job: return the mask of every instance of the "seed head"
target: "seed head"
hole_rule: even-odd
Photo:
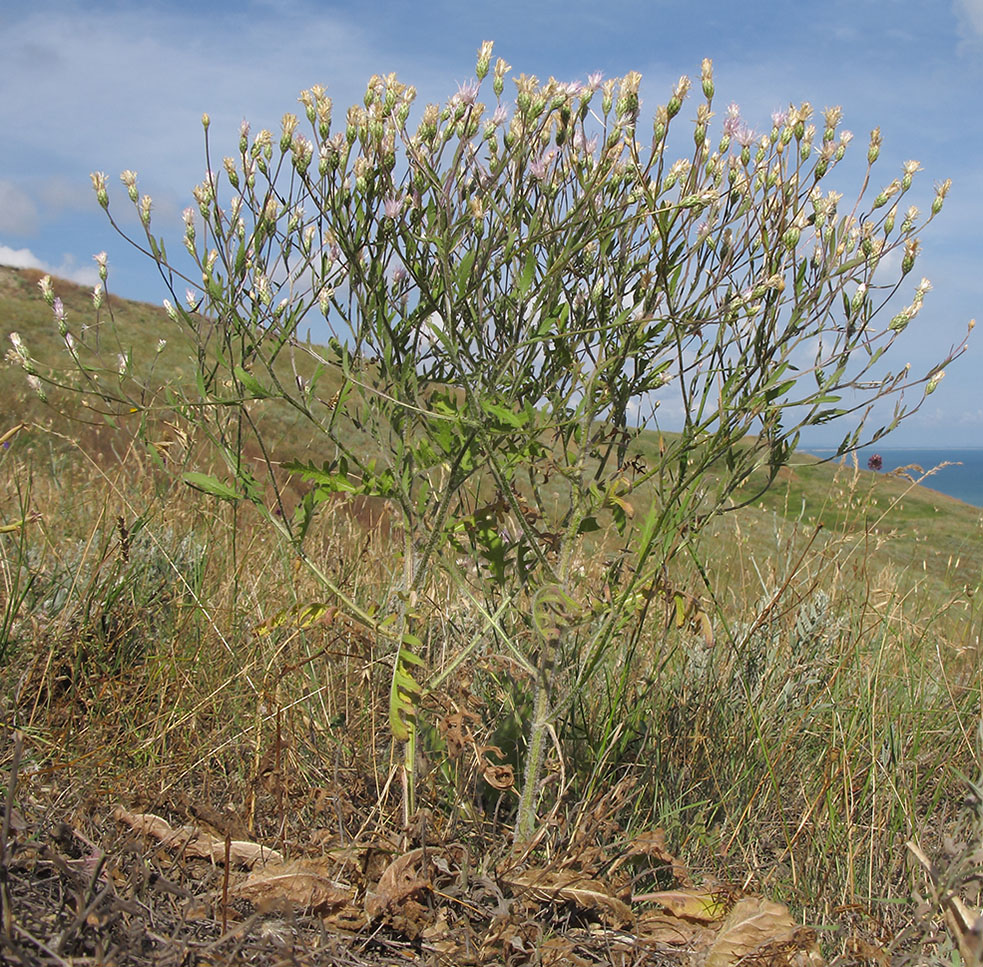
[[[108,210],[109,202],[106,177],[104,172],[93,172],[90,176],[93,188],[96,192],[97,200],[101,207]]]
[[[484,41],[479,49],[476,70],[476,75],[479,81],[484,80],[488,73],[493,47],[493,41]]]
[[[674,88],[673,92],[666,106],[667,113],[670,120],[678,114],[683,102],[689,91],[691,84],[690,78],[684,75],[679,78]]]
[[[872,130],[870,137],[867,159],[869,164],[873,164],[878,160],[882,142],[882,135],[879,127]]]
[[[901,268],[903,276],[909,273],[913,267],[920,249],[920,241],[916,238],[908,238],[905,242]]]
[[[139,213],[141,222],[145,229],[149,229],[151,221],[151,214],[152,200],[150,196],[145,194],[140,199],[139,205],[140,209]]]
[[[713,73],[712,62],[709,58],[704,58],[701,67],[701,79],[703,92],[708,101],[712,100],[714,93]]]
[[[919,162],[914,160],[909,160],[904,163],[903,168],[903,175],[901,181],[902,190],[907,191],[910,187],[912,180],[914,174],[921,170],[921,166]]]
[[[511,66],[502,58],[498,57],[496,61],[493,80],[493,89],[496,97],[501,97],[504,87],[504,78],[506,73],[511,70]]]

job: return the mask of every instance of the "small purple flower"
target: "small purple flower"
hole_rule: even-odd
[[[868,459],[867,466],[869,470],[876,472],[882,471],[883,461],[881,455],[875,453]]]
[[[599,71],[595,71],[588,75],[587,82],[587,86],[592,92],[596,92],[600,88],[603,78],[603,73]]]

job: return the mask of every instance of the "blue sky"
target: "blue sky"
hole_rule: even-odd
[[[473,75],[476,49],[487,38],[516,71],[566,80],[641,71],[642,117],[649,117],[682,73],[698,78],[702,57],[715,61],[717,123],[731,100],[756,130],[770,129],[770,114],[792,102],[843,106],[845,127],[857,134],[856,155],[861,158],[871,128],[880,125],[884,137],[879,180],[887,184],[912,157],[924,166],[914,201],[927,210],[935,181],[954,180],[945,210],[923,236],[924,250],[913,275],[929,277],[935,287],[898,348],[899,360],[921,370],[964,339],[969,318],[983,318],[983,125],[978,104],[983,85],[983,0],[828,0],[824,3],[706,0],[694,6],[658,1],[502,0],[474,6],[448,0],[321,2],[313,0],[213,0],[209,3],[5,0],[0,18],[0,263],[33,266],[88,284],[97,281],[92,254],[107,251],[112,292],[157,303],[167,294],[152,264],[113,233],[94,199],[88,173],[106,171],[118,211],[125,207],[119,171],[133,169],[154,201],[154,231],[180,243],[181,215],[205,169],[200,116],[208,111],[215,154],[233,153],[241,120],[276,130],[283,112],[299,110],[297,94],[314,84],[324,84],[339,110],[361,99],[368,77],[393,70],[419,90],[419,103],[444,100]],[[971,336],[970,346],[920,412],[890,438],[889,445],[983,446],[983,344]],[[695,113],[695,98],[683,110],[684,119]]]

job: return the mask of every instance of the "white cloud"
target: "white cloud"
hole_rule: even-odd
[[[20,188],[10,181],[0,180],[0,232],[16,235],[36,235],[38,230],[38,211],[32,199]]]
[[[959,20],[960,32],[965,40],[977,40],[983,39],[983,0],[954,0],[953,6]]]
[[[18,268],[31,268],[83,285],[95,285],[99,280],[96,266],[80,266],[74,256],[65,253],[59,266],[54,266],[41,259],[28,248],[15,249],[0,243],[0,264]]]

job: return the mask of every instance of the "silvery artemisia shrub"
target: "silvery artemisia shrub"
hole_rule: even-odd
[[[56,633],[60,629],[89,640],[117,645],[121,639],[130,658],[142,653],[163,626],[172,621],[175,606],[200,588],[205,561],[205,548],[195,537],[166,528],[152,535],[146,528],[128,538],[125,555],[121,552],[116,531],[95,534],[91,540],[79,540],[55,551],[29,547],[23,569],[33,577],[30,593],[24,603],[24,612],[40,620],[40,628]]]

